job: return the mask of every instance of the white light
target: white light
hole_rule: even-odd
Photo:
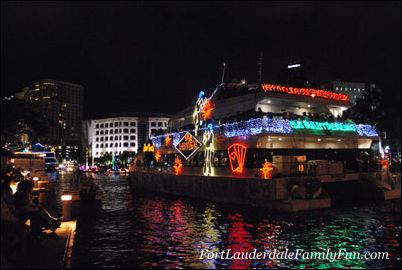
[[[38,181],[39,179],[39,177],[33,177],[32,180],[34,181]]]
[[[288,69],[299,67],[302,65],[300,64],[294,64],[292,65],[288,65]]]
[[[317,141],[321,141],[320,137],[318,140],[317,138]]]
[[[62,201],[68,201],[72,200],[72,195],[62,195],[61,198]]]
[[[246,84],[246,80],[243,79],[241,82],[241,84]]]
[[[341,142],[341,139],[337,139],[338,142]]]
[[[309,104],[306,106],[309,108],[312,106]]]
[[[269,105],[271,102],[271,100],[268,100]]]
[[[279,138],[279,141],[282,141],[282,138]]]

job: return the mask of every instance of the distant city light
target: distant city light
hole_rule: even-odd
[[[291,64],[293,65],[288,65],[288,69],[300,67],[302,65],[300,64]]]

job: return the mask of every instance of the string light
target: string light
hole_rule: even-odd
[[[356,129],[359,136],[365,136],[374,137],[378,136],[378,134],[375,130],[371,125],[363,124],[358,124],[357,126],[356,124]]]
[[[324,99],[329,99],[339,101],[349,101],[349,99],[348,95],[328,91],[324,90],[305,88],[288,87],[284,86],[277,85],[271,84],[261,84],[261,86],[264,92],[278,92],[290,94],[295,95],[307,96],[323,98]]]
[[[175,172],[175,175],[178,175],[182,173],[183,164],[180,158],[176,157],[174,163],[173,167]]]

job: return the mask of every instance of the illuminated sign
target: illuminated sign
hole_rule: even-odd
[[[143,152],[154,152],[155,150],[155,146],[150,144],[144,144],[143,148]]]
[[[351,124],[336,122],[332,123],[324,122],[318,122],[310,121],[302,120],[304,121],[294,120],[290,120],[290,125],[292,129],[304,129],[319,130],[340,131],[350,131],[355,132],[356,130],[356,126],[355,124]]]
[[[175,147],[183,156],[184,158],[189,159],[202,145],[202,143],[197,140],[198,139],[188,132],[187,132]]]
[[[181,174],[183,166],[183,164],[180,158],[176,157],[174,163],[173,168],[175,172],[175,175]]]
[[[236,143],[229,146],[227,150],[228,152],[231,168],[232,172],[241,173],[243,172],[244,165],[246,154],[247,147],[241,144]]]
[[[315,97],[339,101],[349,101],[348,95],[342,94],[324,90],[305,88],[300,88],[283,86],[270,84],[261,84],[262,88],[264,92],[278,92],[290,94],[294,95],[307,96]]]
[[[267,162],[267,159],[265,159],[265,161],[260,169],[261,173],[262,173],[263,179],[268,179],[266,180],[272,179],[272,174],[273,168],[272,163]]]

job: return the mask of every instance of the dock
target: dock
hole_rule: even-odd
[[[35,256],[35,260],[31,262],[31,268],[38,269],[70,269],[71,267],[72,249],[74,245],[74,241],[76,230],[76,220],[68,221],[62,222],[60,227],[56,231],[57,237],[43,240],[41,249],[37,251],[37,256]],[[44,231],[47,233],[52,233],[49,231]]]

